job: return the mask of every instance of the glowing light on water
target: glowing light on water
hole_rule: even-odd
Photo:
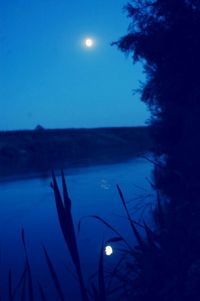
[[[113,254],[113,250],[111,246],[109,245],[108,244],[105,248],[105,253],[108,257],[109,256]]]

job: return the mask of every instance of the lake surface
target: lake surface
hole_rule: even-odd
[[[9,268],[11,267],[17,280],[23,269],[24,258],[20,234],[21,228],[24,227],[33,276],[37,277],[51,296],[56,294],[49,277],[43,252],[42,246],[46,247],[56,267],[57,271],[66,290],[66,294],[72,298],[74,293],[78,288],[68,269],[73,271],[73,267],[59,227],[52,189],[50,186],[51,178],[35,178],[31,179],[6,182],[0,183],[0,233],[1,255],[1,273],[6,276]],[[67,181],[69,194],[72,200],[72,210],[76,226],[81,217],[81,229],[78,235],[79,247],[81,251],[81,260],[84,273],[86,278],[96,271],[99,257],[99,250],[103,240],[104,241],[113,235],[106,227],[96,220],[92,218],[83,218],[84,216],[97,215],[109,222],[120,231],[128,239],[133,240],[129,226],[115,184],[119,184],[124,194],[127,204],[134,219],[141,221],[145,218],[148,222],[150,212],[154,199],[154,194],[147,180],[151,176],[152,166],[149,162],[144,159],[135,159],[124,163],[76,169],[65,172]],[[7,280],[3,279],[3,287],[7,287]],[[111,261],[110,257],[105,261]],[[59,176],[57,181],[61,182]],[[114,257],[115,251],[112,256]]]

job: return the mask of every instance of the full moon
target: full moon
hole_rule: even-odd
[[[94,43],[93,39],[89,38],[86,38],[84,42],[84,43],[87,48],[91,48],[94,44]]]

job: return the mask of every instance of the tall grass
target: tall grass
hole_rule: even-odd
[[[80,257],[78,248],[77,243],[73,220],[72,214],[71,211],[71,200],[69,197],[66,184],[65,179],[63,172],[61,172],[62,183],[63,193],[63,197],[61,197],[61,196],[55,176],[54,171],[52,174],[52,178],[53,182],[52,185],[54,193],[55,200],[58,216],[59,222],[64,239],[71,256],[73,263],[75,267],[79,282],[82,300],[83,301],[89,301],[88,297],[84,282],[80,261]]]
[[[187,272],[194,258],[190,248],[187,244],[190,240],[191,230],[187,228],[187,223],[181,217],[185,212],[185,208],[171,208],[168,204],[163,205],[159,192],[157,192],[157,198],[155,208],[152,213],[156,228],[152,230],[143,220],[142,226],[142,232],[138,230],[138,224],[131,216],[125,199],[122,190],[118,184],[116,188],[133,236],[131,243],[124,238],[122,234],[107,221],[101,217],[96,215],[90,217],[98,221],[113,232],[114,236],[102,242],[96,276],[96,281],[90,281],[90,286],[86,288],[84,274],[82,270],[80,256],[73,218],[71,209],[72,203],[68,193],[67,185],[63,172],[61,172],[62,192],[60,190],[54,172],[52,175],[52,185],[58,218],[62,234],[76,272],[79,284],[81,301],[106,301],[110,300],[131,301],[162,301],[199,301],[194,297],[195,293],[188,293],[187,287],[183,286],[187,284]],[[22,229],[21,235],[25,259],[24,267],[18,281],[14,284],[13,275],[13,271],[10,269],[7,276],[8,282],[8,301],[38,301],[35,296],[36,287],[34,287],[25,236],[24,229]],[[52,281],[57,293],[57,300],[62,301],[68,300],[62,287],[53,262],[49,255],[47,249],[43,246],[44,255]],[[116,249],[121,255],[115,267],[106,275],[104,259],[104,248],[107,243],[112,244],[116,244]],[[45,291],[41,283],[37,282],[37,288],[41,301],[52,301],[47,299]],[[180,226],[177,222],[177,216],[179,222],[182,221]],[[78,227],[79,231],[81,225],[80,221]]]
[[[54,173],[52,177],[53,179],[52,187],[53,187],[56,205],[59,221],[63,236],[70,253],[73,262],[77,272],[82,296],[82,300],[89,300],[89,296],[94,300],[103,301],[108,298],[112,291],[116,293],[116,288],[110,284],[117,281],[119,290],[121,290],[120,296],[128,298],[128,296],[133,294],[132,289],[138,292],[135,286],[135,279],[140,279],[142,274],[147,278],[152,279],[153,274],[152,270],[157,263],[157,257],[159,257],[160,249],[159,240],[155,233],[154,233],[144,221],[143,228],[146,235],[146,239],[137,228],[137,224],[132,218],[127,207],[125,199],[121,189],[117,184],[117,190],[131,228],[134,236],[133,242],[136,238],[136,245],[132,246],[112,225],[101,217],[97,216],[89,216],[99,221],[115,234],[116,236],[109,239],[106,243],[113,243],[124,242],[124,247],[119,250],[123,255],[115,268],[110,274],[109,285],[106,287],[103,265],[103,253],[104,245],[102,245],[99,262],[98,271],[98,284],[96,287],[93,282],[88,290],[93,292],[88,295],[84,285],[83,275],[81,269],[79,254],[71,211],[71,201],[68,194],[65,178],[63,172],[61,175],[62,181],[63,195],[63,199],[62,199]],[[159,221],[163,220],[163,214],[159,197],[158,198],[158,202],[156,215],[158,220]],[[80,221],[78,228],[80,231]],[[149,286],[145,288],[149,291]]]

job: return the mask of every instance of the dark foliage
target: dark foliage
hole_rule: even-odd
[[[128,30],[128,34],[115,43],[123,52],[131,54],[134,62],[139,61],[143,63],[146,76],[146,80],[141,89],[141,98],[147,105],[151,113],[152,134],[155,140],[155,152],[158,162],[154,170],[155,184],[158,190],[170,200],[165,209],[164,215],[161,215],[161,208],[158,194],[158,205],[155,212],[155,217],[158,221],[162,216],[162,231],[158,230],[162,248],[167,252],[158,265],[157,271],[163,270],[163,259],[169,263],[168,269],[164,268],[167,273],[155,278],[151,278],[152,293],[142,297],[142,292],[137,300],[146,300],[151,297],[155,300],[200,300],[200,293],[198,287],[200,283],[200,276],[199,272],[200,236],[200,224],[199,220],[200,214],[200,129],[199,117],[200,113],[200,79],[199,75],[200,65],[200,0],[133,0],[125,7],[131,22]],[[164,281],[166,288],[160,297],[155,293],[159,291],[160,281]],[[144,292],[145,281],[145,274],[140,278],[141,288]],[[148,255],[142,259],[148,261]]]
[[[166,170],[162,173],[158,173],[159,189],[163,186],[164,192],[171,196],[177,193],[179,199],[181,191],[183,197],[188,196],[192,199],[195,195],[199,194],[200,184],[200,159],[199,155],[200,151],[199,123],[200,105],[200,79],[199,75],[200,65],[200,1],[188,0],[133,0],[126,8],[131,21],[129,28],[128,34],[116,43],[122,51],[132,54],[134,61],[142,61],[144,65],[146,80],[141,89],[142,100],[147,104],[152,114],[151,124],[153,125],[153,133],[156,140],[156,148],[155,150],[157,154],[166,154]]]

